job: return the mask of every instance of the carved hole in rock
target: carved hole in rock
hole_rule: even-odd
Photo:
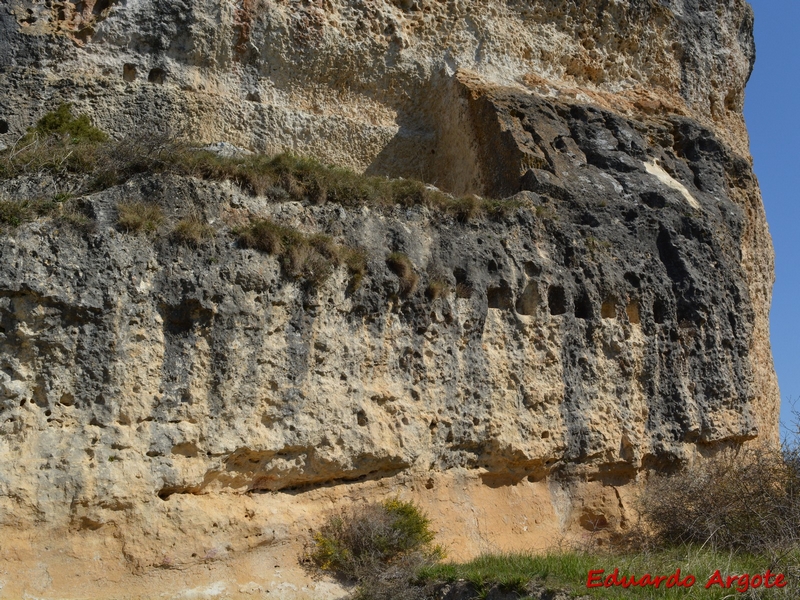
[[[359,426],[366,426],[368,422],[365,411],[362,409],[357,412],[357,421]]]
[[[573,266],[575,253],[572,247],[567,246],[564,250],[564,257],[563,264],[565,267],[569,267]]]
[[[246,100],[252,102],[260,103],[261,99],[260,95],[256,92],[249,92],[246,96]]]
[[[0,119],[0,134],[4,134],[8,133],[9,129],[9,125],[7,121],[3,119]]]
[[[521,315],[531,316],[535,314],[540,302],[540,297],[537,284],[531,280],[526,286],[517,301],[516,306],[517,313]]]
[[[159,68],[154,68],[150,70],[148,76],[148,80],[150,83],[163,84],[165,81],[166,75],[165,71]]]
[[[164,329],[167,332],[174,335],[185,335],[191,332],[195,326],[206,327],[210,324],[213,318],[213,314],[209,309],[205,308],[195,299],[190,299],[181,304],[175,306],[163,305],[160,308]]]
[[[616,318],[616,307],[617,301],[613,296],[606,298],[601,307],[601,317],[604,319],[611,319]]]
[[[648,191],[640,194],[640,198],[642,202],[651,208],[664,208],[666,204],[666,198],[661,194],[657,192]]]
[[[593,314],[591,302],[588,296],[584,293],[576,299],[575,306],[575,317],[586,320],[587,319],[591,319]]]
[[[527,261],[524,266],[525,273],[530,277],[538,276],[542,271],[541,267],[530,261]]]
[[[626,272],[624,276],[625,280],[633,286],[633,287],[638,289],[640,285],[640,277],[635,274],[630,272]]]
[[[656,241],[660,259],[664,265],[668,275],[673,281],[678,282],[683,281],[688,276],[679,247],[675,244],[669,231],[662,228],[659,233]]]
[[[543,431],[541,434],[541,438],[544,439],[548,439],[550,436],[550,432],[548,431]]]
[[[497,263],[493,260],[490,260],[488,263],[487,268],[490,273],[495,273],[498,271],[498,267]]]
[[[694,307],[684,302],[679,302],[677,309],[676,319],[681,323],[698,324],[702,324],[705,320],[698,310]]]
[[[95,29],[90,26],[85,26],[73,35],[74,37],[84,43],[89,42],[95,33]]]
[[[99,16],[110,7],[117,0],[98,0],[91,4],[91,11],[93,15]],[[77,10],[81,12],[85,10],[83,5],[90,5],[90,1],[89,0],[77,3]]]
[[[548,302],[549,310],[551,315],[560,315],[565,314],[567,310],[566,305],[566,298],[564,290],[561,286],[551,286],[548,291]]]
[[[166,487],[160,490],[157,494],[160,499],[164,501],[168,500],[170,496],[176,492],[178,488]]]
[[[31,25],[37,22],[37,18],[33,14],[33,10],[29,8],[27,11],[27,16],[23,18],[18,22],[23,25]]]
[[[638,302],[633,300],[627,304],[626,309],[626,313],[628,317],[629,322],[633,324],[640,324],[640,318]]]
[[[488,304],[489,308],[495,309],[508,310],[513,307],[513,303],[511,291],[507,286],[504,285],[499,287],[490,288],[487,290]]]
[[[132,64],[127,63],[123,65],[123,77],[124,81],[128,82],[132,82],[136,80],[137,74],[137,70],[136,66]]]
[[[198,448],[194,443],[190,442],[183,442],[172,447],[171,454],[183,456],[188,458],[192,458],[198,456],[199,452]]]
[[[589,226],[593,228],[598,227],[600,223],[596,216],[591,213],[587,212],[581,216],[581,223]]]
[[[653,315],[655,322],[659,324],[663,324],[666,318],[667,314],[667,309],[665,304],[663,300],[657,299],[653,305]]]
[[[581,527],[588,531],[596,531],[606,529],[609,524],[607,518],[601,514],[596,514],[588,510],[582,514],[579,520]]]

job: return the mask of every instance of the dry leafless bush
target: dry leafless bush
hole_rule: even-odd
[[[656,476],[649,481],[639,503],[642,525],[637,532],[640,541],[654,546],[674,546],[684,544],[708,545],[713,548],[779,557],[800,550],[800,464],[797,448],[782,451],[754,448],[741,448],[737,451],[725,452],[686,471],[672,476]]]

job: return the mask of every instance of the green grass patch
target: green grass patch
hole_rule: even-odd
[[[34,127],[28,129],[27,135],[23,138],[23,142],[30,141],[35,138],[44,138],[54,136],[63,137],[66,142],[73,144],[100,142],[104,142],[108,140],[107,134],[94,126],[86,115],[73,116],[71,104],[66,103],[59,106],[55,111],[48,113],[40,119]]]
[[[41,216],[53,214],[58,208],[58,202],[47,200],[26,200],[22,201],[0,200],[0,224],[5,227],[16,228],[24,223],[32,221]]]
[[[762,586],[754,590],[748,586],[747,595],[736,590],[737,582],[728,590],[716,585],[707,590],[705,585],[718,569],[725,580],[728,575],[763,574],[771,567],[773,575],[782,572],[787,579],[793,576],[788,572],[797,564],[796,560],[788,561],[783,571],[764,557],[715,551],[693,547],[685,547],[650,553],[622,555],[569,552],[539,555],[522,553],[485,555],[465,563],[443,563],[422,567],[419,578],[426,581],[447,581],[468,580],[484,593],[496,584],[522,593],[529,582],[537,582],[549,589],[564,589],[574,594],[609,600],[640,599],[665,600],[695,598],[714,600],[738,597],[749,597],[785,599],[797,597],[797,580],[790,580],[785,588],[767,590]],[[587,588],[587,581],[590,571],[603,570],[600,580],[613,573],[618,568],[618,580],[635,576],[638,583],[647,573],[652,577],[673,575],[679,569],[682,582],[690,574],[696,578],[692,587],[666,587],[667,580],[662,581],[657,588],[649,586]],[[774,575],[770,581],[774,584],[776,580]]]

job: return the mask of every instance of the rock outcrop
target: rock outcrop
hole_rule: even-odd
[[[83,199],[95,228],[81,231],[43,219],[5,233],[0,241],[0,597],[161,597],[242,596],[337,597],[339,586],[306,580],[296,561],[309,530],[339,503],[401,495],[421,502],[455,557],[491,548],[532,548],[589,532],[624,528],[631,515],[626,499],[647,470],[668,471],[739,443],[777,440],[778,393],[769,347],[768,316],[773,274],[772,250],[742,118],[743,91],[754,60],[751,10],[743,0],[707,3],[697,0],[613,2],[318,1],[52,2],[15,0],[0,8],[0,143],[10,147],[37,118],[66,100],[118,139],[146,129],[208,143],[222,140],[255,151],[293,150],[372,174],[418,178],[449,192],[507,199],[516,208],[494,217],[458,219],[429,208],[348,207],[252,195],[231,183],[147,173]],[[291,280],[273,256],[238,245],[232,232],[253,215],[363,249],[369,258],[366,277],[355,287],[342,267],[318,287]],[[116,227],[118,204],[138,200],[158,203],[168,215],[162,234],[182,216],[198,214],[217,230],[214,241],[193,249],[161,235],[127,234]],[[0,195],[20,201],[54,192],[58,183],[44,177],[0,182]],[[385,262],[390,251],[406,254],[419,280],[406,286]]]

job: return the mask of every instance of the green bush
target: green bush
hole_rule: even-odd
[[[309,559],[320,569],[332,571],[341,577],[359,584],[355,597],[373,600],[385,599],[422,598],[422,588],[414,585],[417,571],[424,565],[435,563],[443,557],[442,549],[432,545],[434,534],[430,528],[430,521],[414,503],[393,499],[380,503],[373,503],[351,508],[331,517],[314,536],[313,547],[309,553]]]
[[[66,103],[61,105],[54,111],[48,113],[40,119],[34,127],[30,128],[26,137],[29,141],[33,137],[43,138],[57,136],[65,138],[72,144],[77,144],[85,142],[104,142],[108,140],[107,134],[93,126],[88,116],[84,115],[73,116],[71,104]]]

